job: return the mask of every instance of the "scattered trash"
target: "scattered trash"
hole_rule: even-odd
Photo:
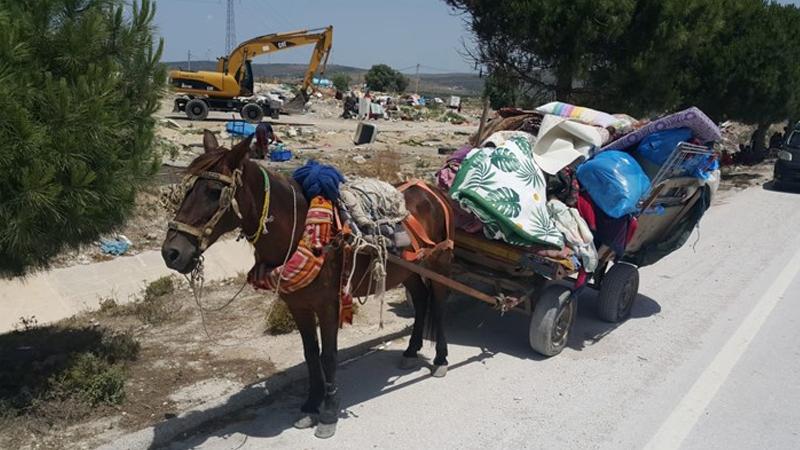
[[[293,127],[288,127],[285,132],[286,136],[291,137],[293,138],[298,136],[300,134],[297,128]]]
[[[375,124],[371,124],[360,122],[357,127],[354,139],[354,144],[359,145],[368,143],[372,143],[375,141],[377,134],[377,127]]]
[[[366,162],[366,158],[360,155],[357,155],[352,158],[352,160],[357,164],[363,164]]]
[[[124,255],[133,243],[124,235],[118,234],[114,238],[108,239],[101,239],[100,244],[100,248],[104,253],[113,255],[117,256]]]
[[[179,130],[181,130],[183,127],[178,123],[174,120],[167,118],[162,119],[162,124],[168,128]]]

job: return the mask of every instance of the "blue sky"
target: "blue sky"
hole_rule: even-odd
[[[464,26],[463,17],[454,15],[442,0],[234,0],[237,43],[257,35],[334,25],[334,45],[329,63],[367,68],[376,63],[386,63],[407,73],[413,72],[413,66],[421,63],[423,73],[474,72],[474,68],[463,56],[463,41],[471,38]],[[192,52],[192,59],[214,60],[224,54],[226,11],[226,0],[157,0],[156,21],[159,33],[165,40],[164,61],[186,60],[188,49]],[[302,48],[260,56],[256,62],[271,63],[308,63],[312,46]],[[780,3],[800,4],[800,0],[779,0]]]
[[[399,69],[421,64],[424,73],[465,72],[474,70],[461,54],[463,49],[462,39],[469,39],[462,17],[454,15],[444,2],[438,0],[234,0],[237,42],[262,34],[334,25],[333,49],[329,63],[367,68],[373,64],[385,63]],[[226,0],[157,0],[156,22],[159,34],[165,39],[164,61],[185,60],[189,49],[192,53],[192,59],[215,59],[224,53],[226,12]],[[261,56],[255,61],[266,63],[307,63],[310,56],[311,46]]]

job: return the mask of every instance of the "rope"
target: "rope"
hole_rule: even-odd
[[[218,312],[228,307],[241,293],[247,285],[247,279],[242,285],[232,298],[221,306],[213,309],[206,309],[202,304],[202,298],[204,291],[204,284],[205,280],[204,271],[204,258],[202,254],[198,259],[198,264],[189,275],[184,275],[192,292],[195,303],[200,313],[201,323],[205,334],[209,341],[214,341],[217,345],[229,347],[238,345],[244,341],[231,345],[222,344],[211,337],[206,324],[206,313],[211,312]],[[293,185],[290,184],[293,197],[293,224],[290,242],[283,264],[285,266],[292,252],[297,224],[297,214],[296,191]],[[274,310],[275,301],[273,301],[267,314],[267,318],[271,317]],[[279,276],[276,288],[278,295],[281,281]],[[265,203],[268,203],[268,199],[265,199]]]
[[[293,201],[293,223],[290,241],[290,244],[281,267],[285,267],[292,253],[292,249],[294,245],[294,238],[296,233],[297,221],[297,214],[296,191],[293,185],[290,182],[290,187],[292,191]],[[280,275],[279,273],[275,289],[277,296],[280,297],[280,287],[282,278],[282,270]],[[274,310],[276,301],[280,301],[279,297],[278,299],[272,302],[266,317],[269,321]]]
[[[265,232],[266,224],[268,220],[268,216],[270,203],[270,186],[268,173],[266,171],[263,167],[259,165],[259,169],[260,169],[264,178],[264,193],[265,197],[262,206],[262,210],[257,230],[252,239],[248,238],[248,239],[254,246]]]
[[[354,239],[353,260],[345,288],[345,293],[350,293],[353,279],[356,269],[357,257],[361,254],[365,254],[365,250],[370,250],[375,251],[376,255],[358,285],[359,287],[367,273],[371,274],[367,289],[367,297],[372,291],[372,285],[373,281],[377,282],[376,292],[373,295],[380,300],[379,325],[379,329],[383,329],[384,325],[383,316],[385,295],[386,266],[388,262],[388,251],[386,247],[386,239],[381,236],[380,244],[374,244],[369,242],[360,235],[354,235]],[[366,304],[366,300],[363,302],[359,300],[360,305]]]

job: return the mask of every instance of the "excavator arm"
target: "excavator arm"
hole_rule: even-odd
[[[243,66],[245,62],[259,55],[288,49],[314,43],[316,44],[303,82],[303,91],[307,90],[317,69],[322,65],[323,73],[331,49],[333,29],[331,25],[324,28],[309,30],[302,30],[284,33],[276,33],[252,38],[242,43],[234,49],[228,57],[219,58],[217,66],[217,71],[232,75],[240,84],[244,75]]]

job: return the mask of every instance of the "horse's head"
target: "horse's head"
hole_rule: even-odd
[[[237,192],[242,186],[242,169],[250,148],[250,138],[244,140],[230,150],[220,147],[214,135],[205,129],[203,141],[205,153],[194,160],[187,170],[187,177],[184,181],[186,189],[184,197],[174,219],[169,224],[169,229],[162,247],[162,257],[168,267],[181,273],[189,273],[196,267],[202,253],[223,234],[236,229],[240,224],[241,216],[236,198]]]

